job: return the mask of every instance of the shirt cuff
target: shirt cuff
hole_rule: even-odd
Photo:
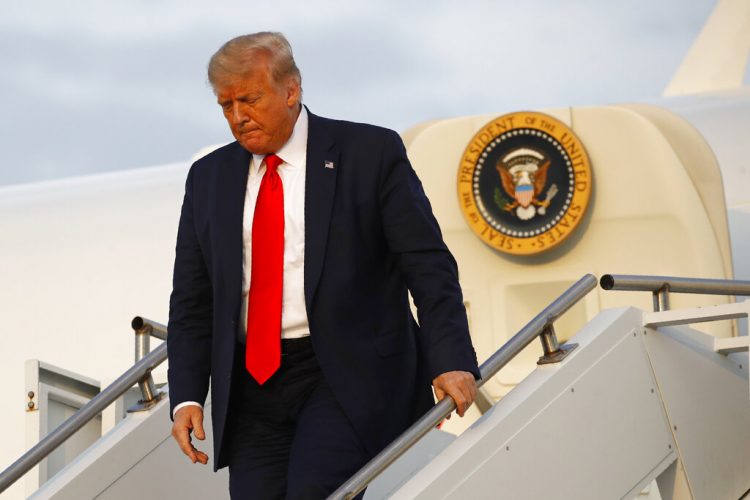
[[[175,406],[172,413],[172,417],[174,420],[174,416],[177,412],[180,409],[187,406],[199,406],[203,411],[203,406],[199,403],[192,401],[185,401]]]

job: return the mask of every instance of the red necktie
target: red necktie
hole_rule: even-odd
[[[248,313],[246,347],[246,368],[259,384],[266,382],[280,367],[280,349],[284,240],[284,216],[283,185],[276,168],[284,161],[273,153],[265,156],[266,172],[262,178],[256,203],[252,227],[251,278],[248,299]]]

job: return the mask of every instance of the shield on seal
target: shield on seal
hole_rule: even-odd
[[[525,184],[525,185],[516,186],[515,191],[515,198],[522,207],[526,209],[532,201],[534,194],[534,190],[532,185]]]

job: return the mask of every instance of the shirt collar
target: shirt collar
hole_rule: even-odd
[[[305,164],[307,151],[308,125],[308,115],[305,107],[301,105],[301,109],[289,140],[275,153],[284,161],[284,168],[299,168]],[[253,168],[257,173],[266,155],[253,154]]]

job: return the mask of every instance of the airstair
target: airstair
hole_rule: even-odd
[[[661,499],[738,499],[750,492],[750,395],[748,351],[750,336],[718,338],[699,331],[700,323],[748,318],[750,301],[706,307],[670,310],[669,293],[695,293],[750,296],[750,282],[678,278],[607,275],[600,282],[604,289],[649,291],[654,295],[654,312],[626,307],[601,311],[565,344],[559,346],[553,323],[597,285],[596,277],[587,274],[547,307],[496,352],[480,368],[486,382],[538,337],[544,352],[535,370],[497,403],[483,396],[477,401],[484,414],[457,438],[434,427],[456,408],[449,397],[438,404],[340,488],[330,498],[350,498],[368,486],[365,498],[424,499],[444,498],[583,499],[634,498],[656,481]],[[0,475],[0,493],[38,464],[56,448],[138,383],[141,399],[131,413],[39,487],[30,499],[126,499],[136,492],[140,499],[187,498],[228,498],[226,473],[188,463],[171,440],[167,386],[158,391],[150,372],[167,357],[164,343],[148,353],[148,336],[166,337],[166,329],[155,322],[135,321],[138,362]],[[210,436],[201,446],[211,449]]]

